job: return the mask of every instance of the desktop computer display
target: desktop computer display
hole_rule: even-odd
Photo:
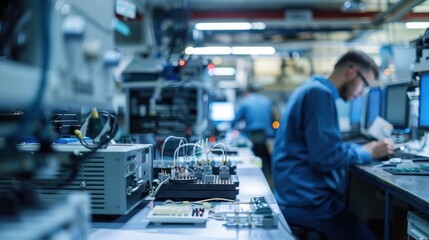
[[[349,115],[350,125],[352,129],[356,127],[359,127],[361,119],[363,108],[363,97],[358,97],[350,102],[349,109]]]
[[[398,129],[402,130],[408,128],[409,110],[409,101],[407,95],[407,89],[409,85],[409,82],[403,82],[397,84],[387,85],[385,91],[386,91],[385,96],[385,119],[394,126],[394,129]]]
[[[377,88],[371,88],[368,93],[367,98],[365,109],[365,114],[364,123],[363,125],[365,130],[369,129],[369,128],[377,116],[381,116],[381,112],[382,104],[381,102],[382,98],[382,92],[380,88],[376,87]]]
[[[234,120],[235,116],[235,112],[234,103],[230,102],[212,102],[210,105],[210,118],[212,121],[219,122],[229,122]]]
[[[234,103],[230,102],[213,102],[210,104],[209,113],[209,117],[217,131],[224,132],[224,131],[228,131],[231,127],[231,122],[234,120],[235,116],[235,110]]]
[[[421,75],[420,82],[420,86],[419,117],[419,128],[424,130],[428,130],[429,128],[429,73],[425,73]]]

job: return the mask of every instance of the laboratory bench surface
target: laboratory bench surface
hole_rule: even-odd
[[[369,165],[358,165],[351,168],[351,173],[364,178],[373,184],[398,198],[428,214],[429,214],[429,193],[428,189],[429,183],[429,176],[423,175],[395,175],[383,170],[390,167],[383,167],[380,162],[374,162]],[[418,167],[419,163],[414,163],[410,160],[404,160],[403,163],[398,165],[398,167]]]
[[[394,175],[384,170],[385,167],[378,161],[374,161],[368,165],[357,165],[350,168],[350,174],[362,179],[382,190],[384,194],[384,239],[390,239],[391,234],[392,204],[393,198],[399,199],[408,205],[424,213],[429,215],[429,193],[428,189],[429,183],[429,176],[421,175]],[[398,167],[410,168],[419,166],[420,162],[415,163],[410,160],[404,160]]]
[[[156,224],[150,223],[147,217],[154,202],[149,202],[146,206],[142,205],[135,209],[129,214],[110,221],[93,221],[89,239],[153,239],[228,239],[295,239],[290,232],[290,229],[280,210],[263,174],[260,168],[241,168],[238,165],[237,172],[240,181],[239,190],[239,194],[236,199],[242,202],[248,202],[251,197],[260,196],[264,196],[271,207],[278,217],[278,227],[274,228],[250,227],[228,227],[224,225],[226,221],[222,220],[209,219],[205,224],[200,224],[196,225],[190,224]]]

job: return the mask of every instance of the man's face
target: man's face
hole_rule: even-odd
[[[371,84],[375,77],[372,71],[365,72],[360,70],[355,66],[351,65],[345,72],[345,76],[347,79],[343,86],[339,90],[340,97],[345,101],[349,101],[361,96],[365,93],[365,89]]]

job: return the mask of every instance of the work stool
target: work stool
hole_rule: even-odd
[[[324,236],[320,233],[317,231],[313,229],[301,226],[295,225],[291,225],[290,223],[289,227],[290,225],[291,230],[296,237],[301,240],[325,240]]]

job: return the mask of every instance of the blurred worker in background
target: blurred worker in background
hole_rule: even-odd
[[[233,127],[240,121],[244,120],[245,124],[245,131],[247,135],[252,142],[253,146],[252,147],[254,154],[262,159],[262,169],[267,180],[270,186],[272,186],[271,167],[271,152],[268,148],[269,141],[273,139],[275,132],[272,126],[274,119],[274,106],[272,100],[267,96],[260,93],[262,90],[262,86],[255,84],[249,84],[243,97],[240,102],[235,118],[231,124]]]
[[[273,164],[272,169],[275,186],[275,196],[288,223],[317,230],[329,239],[376,239],[369,229],[341,200],[346,189],[346,177],[347,169],[350,165],[368,163],[372,160],[392,154],[394,150],[393,142],[389,139],[372,142],[362,146],[356,144],[342,142],[335,102],[340,96],[344,101],[349,101],[363,94],[365,89],[378,77],[378,68],[372,59],[366,53],[352,50],[343,55],[335,65],[333,71],[328,77],[316,76],[296,90],[289,99],[275,139],[273,154]]]

